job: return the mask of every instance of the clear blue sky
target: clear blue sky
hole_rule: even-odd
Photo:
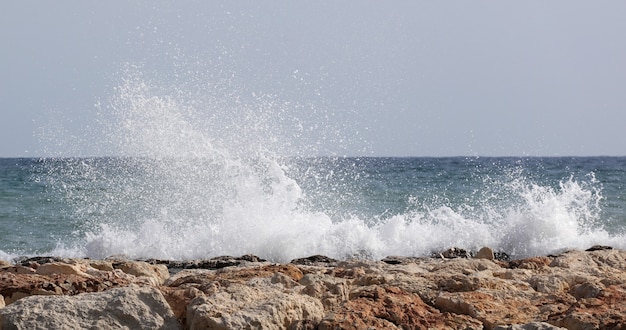
[[[0,4],[0,157],[63,155],[96,155],[116,152],[115,148],[103,146],[114,129],[107,110],[127,75],[128,67],[138,66],[142,76],[158,85],[159,93],[176,99],[211,119],[211,125],[195,127],[210,140],[224,138],[216,134],[221,120],[226,126],[257,111],[283,117],[281,143],[323,154],[393,156],[498,155],[626,155],[626,1],[313,1],[238,2],[196,1],[74,1],[11,1]],[[238,129],[252,131],[255,119],[244,121]],[[278,103],[280,110],[273,110],[267,96]],[[245,111],[237,108],[243,98]]]

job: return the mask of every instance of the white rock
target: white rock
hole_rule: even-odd
[[[169,272],[167,266],[163,265],[152,265],[146,262],[140,261],[123,261],[115,264],[114,263],[114,267],[121,270],[127,274],[133,275],[139,278],[145,279],[147,283],[156,286],[163,285],[165,281],[169,278]]]
[[[295,294],[280,283],[271,283],[271,279],[259,279],[247,285],[240,283],[231,283],[214,294],[195,298],[187,308],[187,324],[190,329],[242,329],[246,328],[273,329],[286,329],[304,320],[309,320],[315,323],[319,322],[324,315],[324,309],[320,301],[307,295]]]
[[[150,287],[129,286],[96,293],[86,293],[73,296],[31,296],[23,298],[10,305],[0,309],[0,317],[2,321],[0,328],[5,329],[177,329],[181,328],[170,307],[158,289]]]

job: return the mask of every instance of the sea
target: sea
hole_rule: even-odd
[[[585,249],[598,244],[626,250],[626,157],[329,157],[280,157],[258,152],[248,157],[223,153],[185,157],[151,156],[14,158],[0,158],[0,259],[11,260],[24,256],[45,255],[98,258],[121,255],[133,258],[192,259],[251,254],[278,262],[319,254],[339,259],[361,258],[378,259],[393,255],[422,257],[453,247],[475,251],[485,245],[515,258],[556,253],[569,249]]]
[[[94,105],[96,120],[88,122],[74,114],[68,121],[81,124],[82,130],[67,129],[58,112],[40,130],[39,138],[45,158],[0,158],[0,259],[10,260],[26,256],[47,256],[103,258],[122,255],[134,259],[154,258],[180,260],[251,254],[279,263],[316,254],[343,260],[353,258],[379,259],[392,255],[423,257],[454,247],[475,251],[486,245],[513,258],[556,253],[568,249],[585,249],[598,244],[626,250],[626,157],[357,157],[343,156],[361,147],[357,112],[348,116],[331,103],[316,98],[292,99],[282,94],[266,94],[229,79],[225,81],[183,67],[179,75],[160,74],[132,64],[119,72],[119,79]]]

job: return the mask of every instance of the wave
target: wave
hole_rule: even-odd
[[[353,258],[382,258],[388,255],[422,256],[454,246],[472,249],[488,246],[515,256],[541,255],[569,248],[585,248],[598,243],[626,249],[624,236],[609,233],[602,225],[601,190],[592,175],[585,181],[573,177],[560,181],[557,187],[535,181],[522,171],[513,170],[494,180],[488,176],[475,199],[476,191],[457,194],[461,201],[451,202],[435,194],[424,201],[405,195],[406,209],[369,215],[339,203],[319,203],[320,196],[347,196],[364,187],[340,181],[315,193],[303,189],[290,167],[295,165],[285,155],[293,153],[291,146],[303,144],[281,127],[300,122],[272,99],[262,98],[256,106],[235,101],[211,103],[206,101],[198,102],[186,92],[163,96],[163,89],[151,87],[142,77],[132,75],[118,88],[106,110],[108,145],[115,153],[126,157],[49,161],[49,184],[59,191],[83,225],[74,242],[60,242],[52,254],[98,258],[121,254],[135,258],[190,259],[227,255],[255,254],[270,260],[283,262],[299,257],[320,254],[340,259]],[[296,148],[296,155],[310,155],[312,148]],[[320,169],[310,168],[299,171],[305,176]],[[309,166],[323,166],[313,161]]]

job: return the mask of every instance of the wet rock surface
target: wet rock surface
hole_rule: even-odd
[[[433,258],[390,256],[380,261],[358,260],[342,261],[322,256],[301,258],[285,264],[273,263],[251,255],[187,261],[147,260],[127,260],[120,256],[102,260],[37,257],[2,263],[0,267],[0,316],[2,329],[136,328],[141,329],[229,329],[252,328],[275,329],[601,329],[626,329],[626,251],[597,246],[585,251],[570,251],[552,256],[541,256],[510,261],[500,258],[489,248],[476,255],[457,248],[434,254]]]

